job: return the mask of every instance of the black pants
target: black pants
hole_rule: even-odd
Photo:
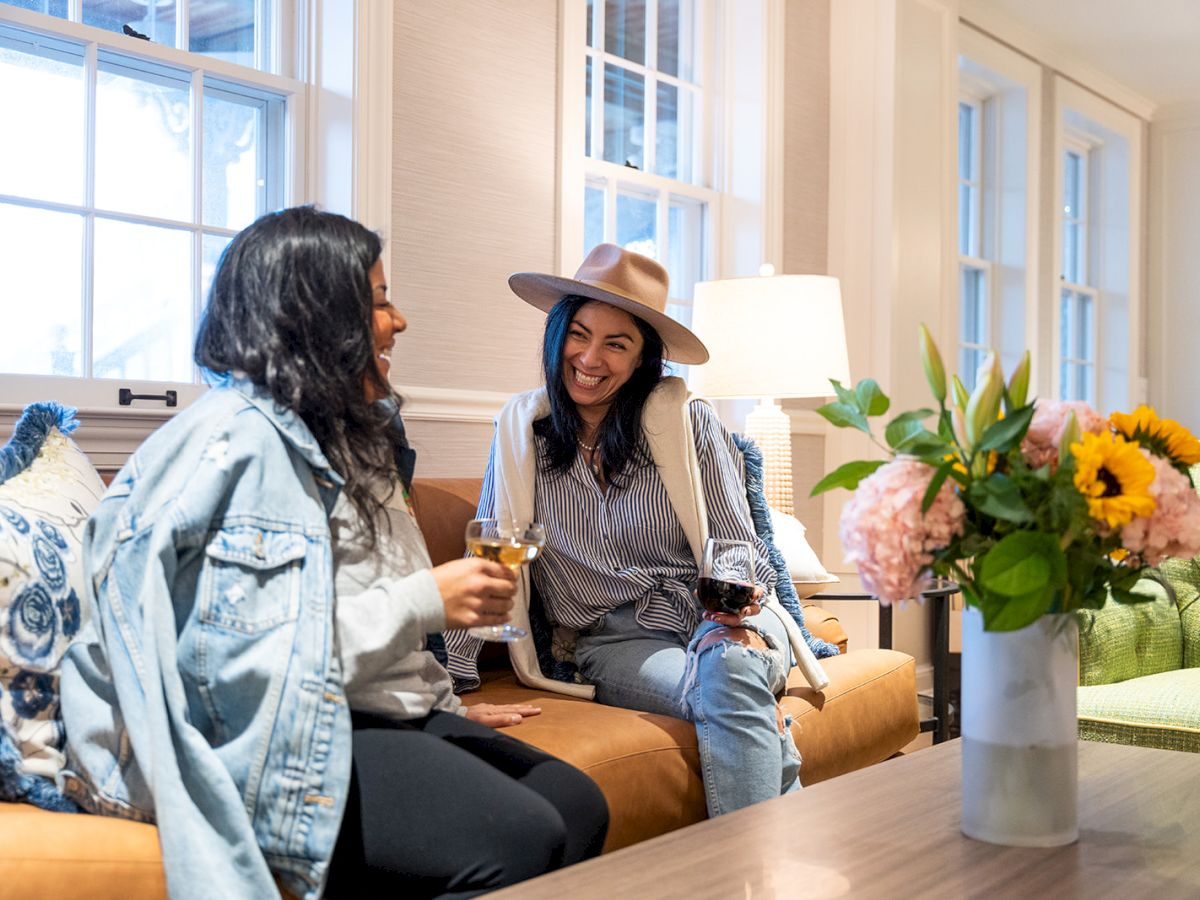
[[[608,824],[607,804],[596,784],[579,770],[516,739],[457,715],[436,711],[425,718],[400,722],[354,713],[352,780],[346,813],[333,858],[327,898],[387,896],[470,897],[594,856],[602,847]]]

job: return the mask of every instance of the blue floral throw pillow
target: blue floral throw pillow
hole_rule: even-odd
[[[105,488],[86,456],[65,436],[77,426],[73,411],[51,402],[27,406],[8,443],[0,451],[0,798],[29,801],[52,808],[65,808],[53,782],[63,764],[64,734],[59,712],[59,664],[69,643],[82,627],[84,591],[82,551],[83,528]]]

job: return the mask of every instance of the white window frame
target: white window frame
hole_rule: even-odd
[[[1142,237],[1143,227],[1142,179],[1144,124],[1136,116],[1061,76],[1055,76],[1053,86],[1055,127],[1053,152],[1056,163],[1052,174],[1053,222],[1053,264],[1048,269],[1047,296],[1053,297],[1050,396],[1063,397],[1062,363],[1077,363],[1077,357],[1063,358],[1061,303],[1064,289],[1091,298],[1094,324],[1091,336],[1094,350],[1090,401],[1099,409],[1131,408],[1145,399],[1146,383],[1143,372],[1142,327]],[[1065,152],[1069,146],[1088,149],[1087,196],[1084,201],[1088,233],[1085,243],[1087,277],[1084,285],[1064,281],[1063,212]],[[1107,262],[1116,264],[1124,271],[1124,285],[1118,296],[1110,292],[1101,273],[1107,263],[1097,258],[1101,242],[1122,231],[1127,238],[1117,251],[1121,256]],[[1095,206],[1101,191],[1111,189],[1109,174],[1096,166],[1104,166],[1119,174],[1124,188],[1125,220],[1103,221],[1104,213]],[[1124,167],[1097,158],[1115,151],[1105,143],[1105,134],[1119,138],[1127,159]]]
[[[1085,301],[1091,308],[1092,330],[1083,355],[1062,354],[1061,345],[1057,348],[1059,353],[1059,367],[1058,400],[1080,400],[1094,406],[1097,401],[1097,371],[1100,365],[1098,348],[1099,292],[1093,288],[1064,282],[1059,296],[1060,304],[1057,318],[1060,336],[1063,329],[1061,306],[1064,301],[1068,308],[1067,317],[1077,325],[1084,316],[1083,309]],[[1063,379],[1063,369],[1069,370],[1072,374]]]
[[[586,45],[587,11],[585,0],[561,0],[559,103],[562,131],[560,135],[560,219],[559,268],[563,274],[572,274],[584,257],[584,185],[604,189],[603,241],[616,242],[616,200],[618,193],[638,194],[656,202],[657,259],[665,265],[670,256],[669,212],[673,197],[705,205],[702,242],[704,262],[699,279],[713,279],[718,273],[717,243],[721,230],[722,197],[717,135],[721,96],[715,34],[721,9],[717,0],[698,0],[702,68],[698,76],[701,109],[700,146],[692,148],[693,164],[707,184],[692,184],[653,173],[655,147],[656,81],[680,85],[679,79],[656,72],[657,43],[647,40],[646,65],[640,65],[604,52],[602,22],[603,0],[593,4],[593,27],[600,46],[592,49]],[[603,67],[606,60],[647,78],[643,170],[627,167],[603,160]],[[594,83],[600,87],[592,99],[592,155],[585,154],[585,60],[593,58]],[[692,298],[672,294],[671,305],[681,309],[686,322]],[[657,4],[647,4],[647,33],[653,35]]]
[[[975,198],[974,210],[975,214],[970,222],[966,253],[962,252],[962,235],[959,233],[959,254],[961,258],[983,259],[984,231],[984,182],[983,159],[983,98],[971,92],[962,91],[959,98],[959,109],[964,106],[968,107],[972,113],[971,141],[972,149],[971,173],[965,178],[960,170],[958,174],[959,188],[966,187],[969,195],[973,194]]]
[[[391,231],[392,4],[363,0],[284,0],[272,28],[277,31],[272,47],[278,69],[296,71],[298,79],[259,73],[271,89],[291,96],[286,116],[285,205],[314,202],[323,208],[351,216],[384,235],[384,269],[391,267],[387,238]],[[205,391],[204,386],[192,384],[0,374],[0,435],[7,434],[27,403],[51,399],[78,407],[82,426],[74,437],[98,468],[111,470],[121,465],[131,451],[152,431]],[[59,34],[78,42],[88,42],[195,71],[195,54],[140,41],[131,44],[120,34],[0,4],[0,20],[23,29]],[[161,394],[165,388],[178,391],[177,408],[139,401],[124,408],[117,403],[117,388],[127,386],[139,393]],[[243,68],[212,57],[204,57],[203,70],[241,83],[248,80]]]
[[[1040,292],[1039,246],[1041,238],[1041,166],[1042,68],[1035,62],[963,21],[958,26],[958,99],[979,102],[982,193],[979,256],[959,260],[959,288],[955,295],[954,340],[962,342],[961,282],[963,266],[987,267],[988,347],[1000,351],[1002,367],[1009,372],[1027,349],[1032,351],[1032,382],[1037,390],[1039,374],[1049,368],[1039,352]],[[957,228],[952,238],[955,255],[959,254]],[[965,378],[975,373],[959,372]]]
[[[959,290],[958,319],[959,373],[968,391],[974,388],[976,371],[962,364],[970,352],[982,357],[991,347],[994,330],[995,306],[992,301],[992,261],[985,257],[988,229],[985,202],[984,135],[984,98],[972,91],[962,90],[959,99],[959,112],[964,105],[972,110],[971,133],[972,157],[969,173],[965,178],[960,170],[957,174],[959,189],[956,199],[961,196],[961,187],[966,187],[969,195],[974,197],[968,230],[967,250],[964,254],[961,233],[957,235],[956,245],[959,250]],[[967,273],[979,273],[983,298],[982,333],[979,341],[969,341],[964,333],[965,317],[965,298],[961,292]],[[955,221],[961,226],[962,218],[960,209]]]
[[[1057,197],[1058,227],[1060,233],[1061,251],[1058,257],[1060,283],[1058,323],[1060,337],[1064,329],[1062,305],[1067,304],[1067,316],[1077,329],[1084,316],[1084,304],[1090,304],[1092,330],[1082,354],[1072,352],[1062,353],[1061,341],[1055,346],[1060,356],[1058,370],[1058,400],[1080,400],[1094,405],[1096,401],[1097,383],[1096,374],[1100,364],[1097,329],[1099,321],[1099,291],[1094,287],[1090,269],[1091,237],[1089,210],[1091,203],[1090,174],[1090,158],[1094,144],[1084,136],[1067,130],[1064,134],[1062,151],[1058,156],[1060,183],[1065,188],[1067,158],[1074,155],[1080,163],[1080,191],[1077,215],[1067,215],[1062,191]],[[1065,271],[1067,251],[1065,236],[1067,223],[1077,227],[1076,247],[1078,280],[1071,280]],[[1064,370],[1071,373],[1064,379]]]
[[[1064,187],[1066,179],[1065,170],[1067,156],[1072,155],[1079,159],[1081,188],[1078,215],[1069,216],[1063,203],[1064,198],[1059,195],[1059,227],[1065,229],[1066,224],[1074,224],[1078,229],[1079,239],[1077,249],[1078,264],[1077,269],[1084,277],[1072,281],[1065,271],[1066,249],[1065,244],[1059,259],[1061,280],[1066,284],[1085,287],[1091,283],[1089,260],[1091,249],[1089,216],[1091,200],[1090,179],[1090,157],[1094,144],[1085,137],[1068,131],[1064,136],[1064,146],[1059,158],[1059,165],[1064,170],[1060,174]]]

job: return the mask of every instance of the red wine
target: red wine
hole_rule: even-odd
[[[738,615],[741,609],[753,602],[754,585],[743,582],[728,581],[702,577],[698,580],[698,596],[704,608],[710,612],[717,612]]]

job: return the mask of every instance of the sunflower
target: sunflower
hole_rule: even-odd
[[[1152,407],[1141,405],[1131,414],[1115,412],[1110,416],[1110,421],[1119,432],[1159,456],[1186,470],[1186,467],[1200,462],[1200,443],[1187,428],[1174,420],[1159,418]]]
[[[1076,461],[1075,486],[1086,497],[1090,516],[1114,528],[1129,523],[1134,517],[1151,515],[1157,506],[1148,489],[1155,477],[1154,467],[1142,453],[1138,444],[1126,440],[1123,436],[1106,432],[1102,434],[1083,433],[1081,441],[1070,444],[1070,450]]]

